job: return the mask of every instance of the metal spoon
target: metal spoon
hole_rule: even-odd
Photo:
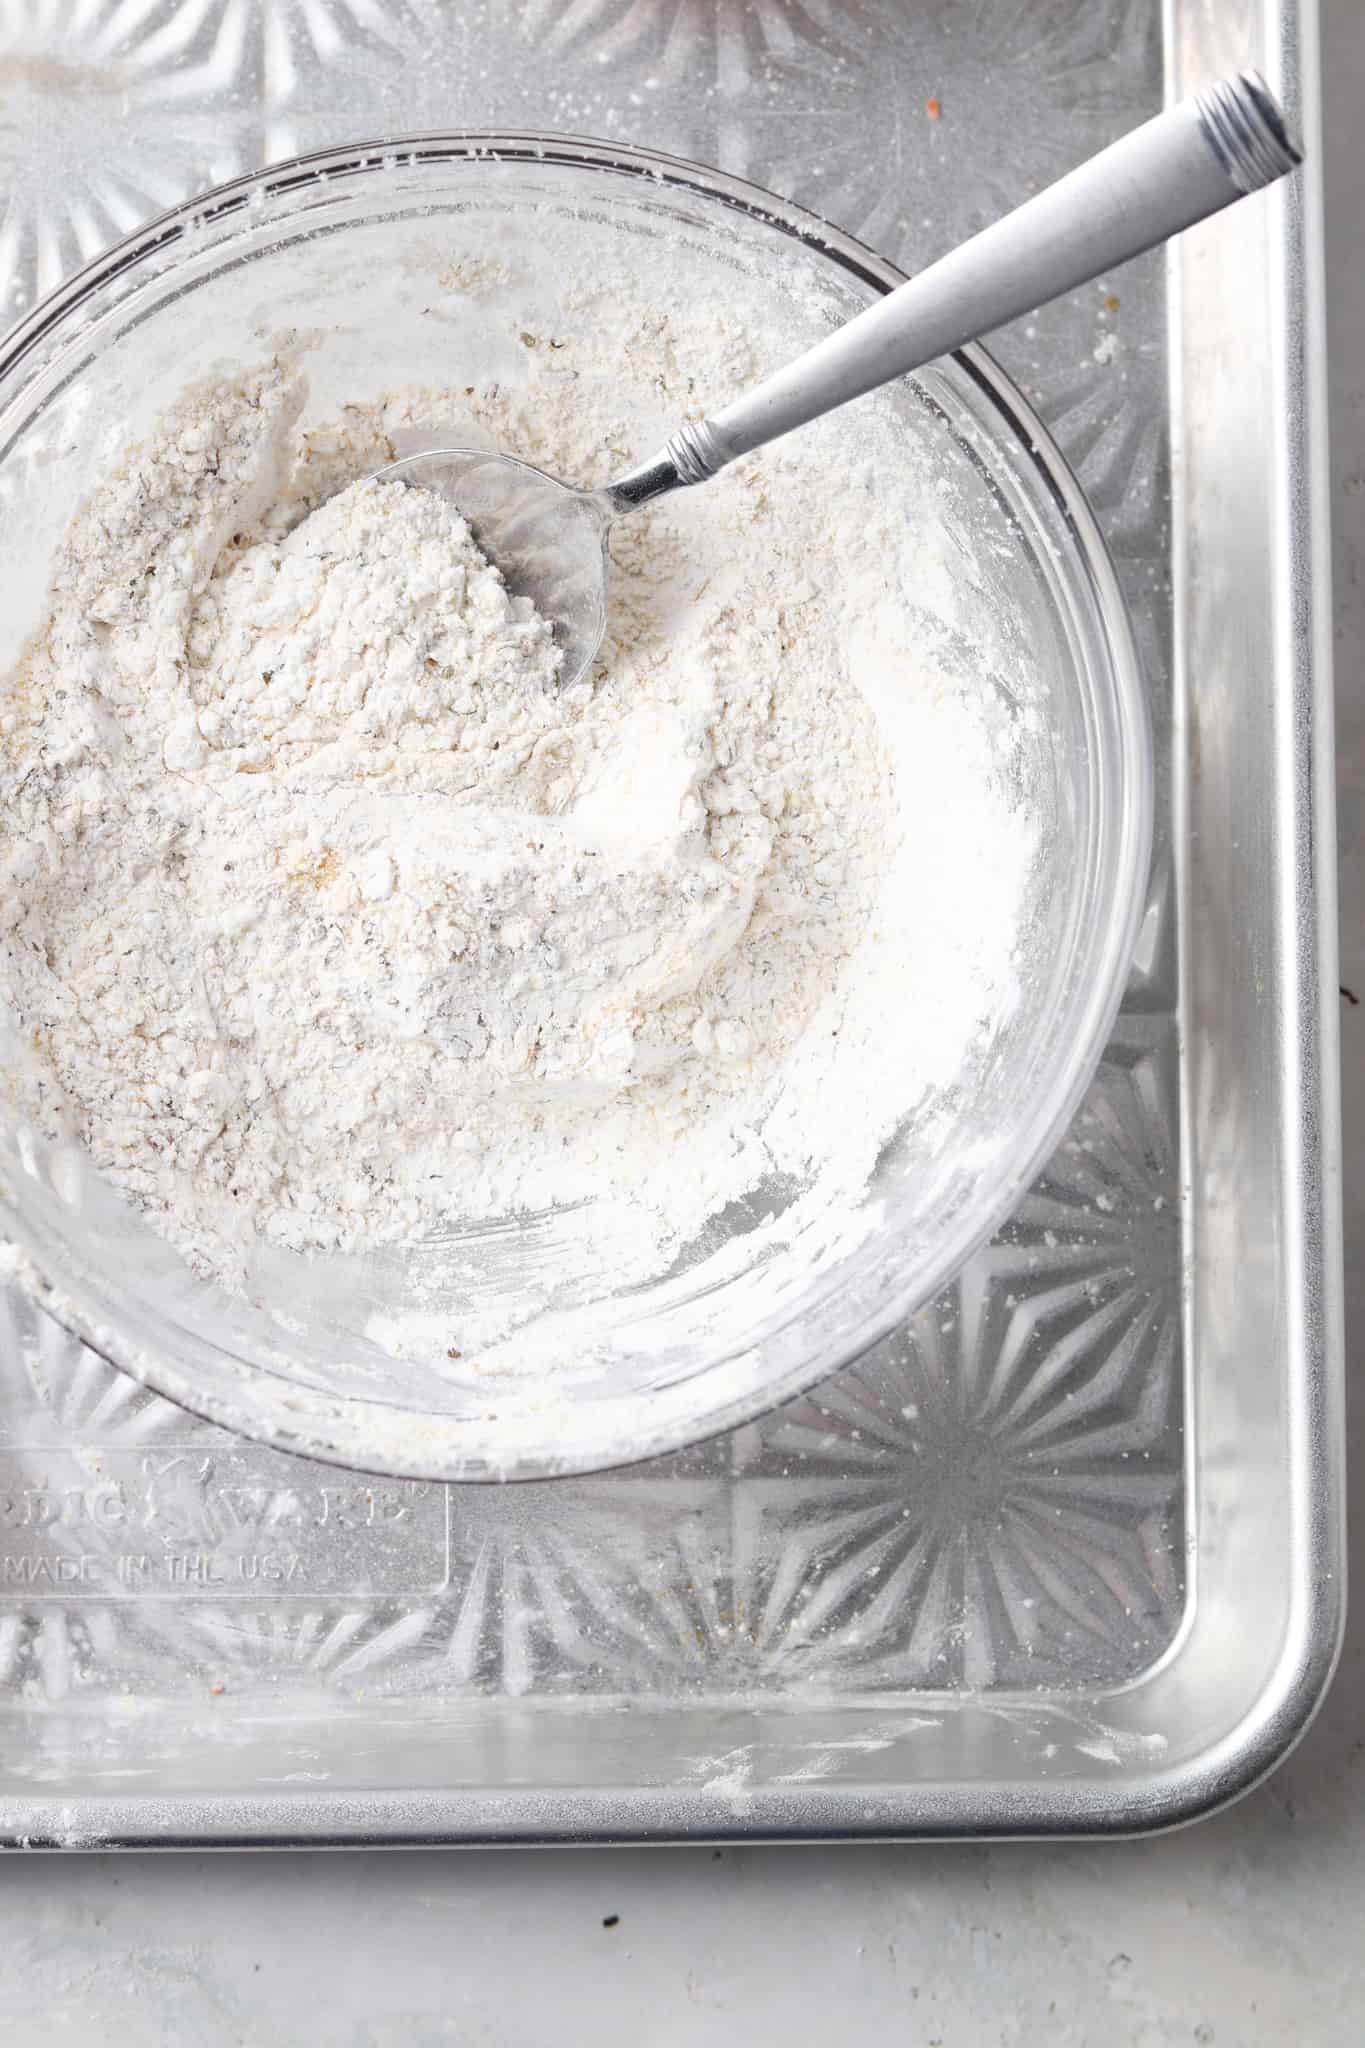
[[[578,678],[598,652],[606,621],[609,530],[614,520],[670,491],[705,481],[739,457],[1100,275],[1285,174],[1302,159],[1278,104],[1258,73],[1249,71],[1219,82],[1150,120],[880,300],[776,373],[706,418],[681,424],[660,452],[599,490],[581,490],[511,456],[460,448],[435,449],[389,464],[377,476],[435,490],[452,501],[511,589],[530,597],[542,615],[555,622],[565,686]]]

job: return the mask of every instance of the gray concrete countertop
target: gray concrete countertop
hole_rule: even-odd
[[[601,2048],[734,2042],[752,2029],[797,2048],[839,2035],[946,2048],[1045,2043],[1051,2048],[1171,2048],[1180,2043],[1356,2048],[1365,2027],[1365,1951],[1359,1931],[1365,1884],[1365,1598],[1358,1599],[1337,1684],[1299,1750],[1269,1782],[1229,1812],[1177,1835],[1130,1844],[983,1847],[28,1858],[0,1862],[0,2036],[15,2048],[94,2043],[403,2048],[591,2040]],[[1365,998],[1365,326],[1365,16],[1359,0],[1324,0],[1329,318],[1333,441],[1343,984]],[[1365,1317],[1365,1008],[1343,999],[1348,1333],[1355,1366]],[[1348,1372],[1355,1501],[1365,1498],[1365,1390]],[[1357,1586],[1365,1585],[1365,1515],[1357,1515],[1351,1556]]]

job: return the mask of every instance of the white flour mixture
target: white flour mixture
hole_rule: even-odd
[[[13,1084],[45,1135],[71,1134],[202,1271],[239,1283],[257,1244],[332,1252],[427,1235],[445,1223],[598,1200],[633,1222],[611,1253],[613,1280],[659,1271],[722,1207],[780,1179],[852,1202],[896,1120],[951,1088],[1015,997],[1015,944],[1034,845],[1007,770],[1028,713],[929,661],[887,579],[899,516],[864,473],[840,477],[795,440],[617,529],[610,635],[592,679],[561,689],[552,633],[482,559],[459,518],[429,493],[360,480],[431,420],[583,477],[613,434],[611,384],[588,374],[601,344],[586,318],[580,335],[521,336],[527,380],[402,395],[303,430],[307,347],[195,387],[93,492],[72,522],[53,576],[49,616],[0,703],[4,994],[37,1063]],[[753,372],[756,343],[745,331],[624,307],[623,377],[649,375],[682,410],[700,385],[721,394]]]

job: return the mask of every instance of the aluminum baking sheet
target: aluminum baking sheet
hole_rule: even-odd
[[[0,1833],[24,1844],[343,1842],[1024,1832],[1142,1827],[1205,1810],[1267,1768],[1303,1724],[1330,1671],[1341,1611],[1339,1340],[1330,785],[1315,181],[1310,175],[1007,331],[996,350],[1042,412],[1098,508],[1133,610],[1160,746],[1158,843],[1140,952],[1112,1047],[1075,1128],[1013,1222],[929,1310],[811,1397],[700,1449],[609,1477],[500,1489],[360,1481],[228,1439],[131,1384],[15,1296],[0,1302]],[[912,269],[1190,86],[1248,61],[1261,64],[1316,143],[1314,18],[1284,0],[715,0],[468,0],[0,0],[0,310],[13,317],[111,239],[204,185],[309,147],[424,128],[532,127],[642,142],[714,163],[807,204]]]

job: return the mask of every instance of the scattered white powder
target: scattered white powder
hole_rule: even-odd
[[[530,385],[407,395],[302,429],[306,387],[297,352],[193,388],[92,494],[72,523],[53,575],[49,619],[0,699],[3,995],[36,1059],[13,1083],[42,1132],[73,1135],[199,1269],[239,1283],[256,1243],[336,1252],[427,1235],[444,1225],[593,1200],[632,1210],[635,1239],[608,1247],[613,1282],[659,1272],[721,1206],[782,1175],[854,1198],[895,1121],[953,1085],[1015,999],[1015,943],[1034,843],[1011,780],[1018,707],[927,662],[892,582],[898,518],[867,472],[836,480],[791,442],[617,528],[610,635],[592,678],[561,688],[551,631],[480,556],[459,516],[431,493],[359,479],[391,457],[402,430],[436,419],[580,476],[613,428],[585,331],[542,349]],[[715,323],[703,336],[635,308],[633,342],[683,402],[700,373],[720,392],[752,373],[753,340]]]

